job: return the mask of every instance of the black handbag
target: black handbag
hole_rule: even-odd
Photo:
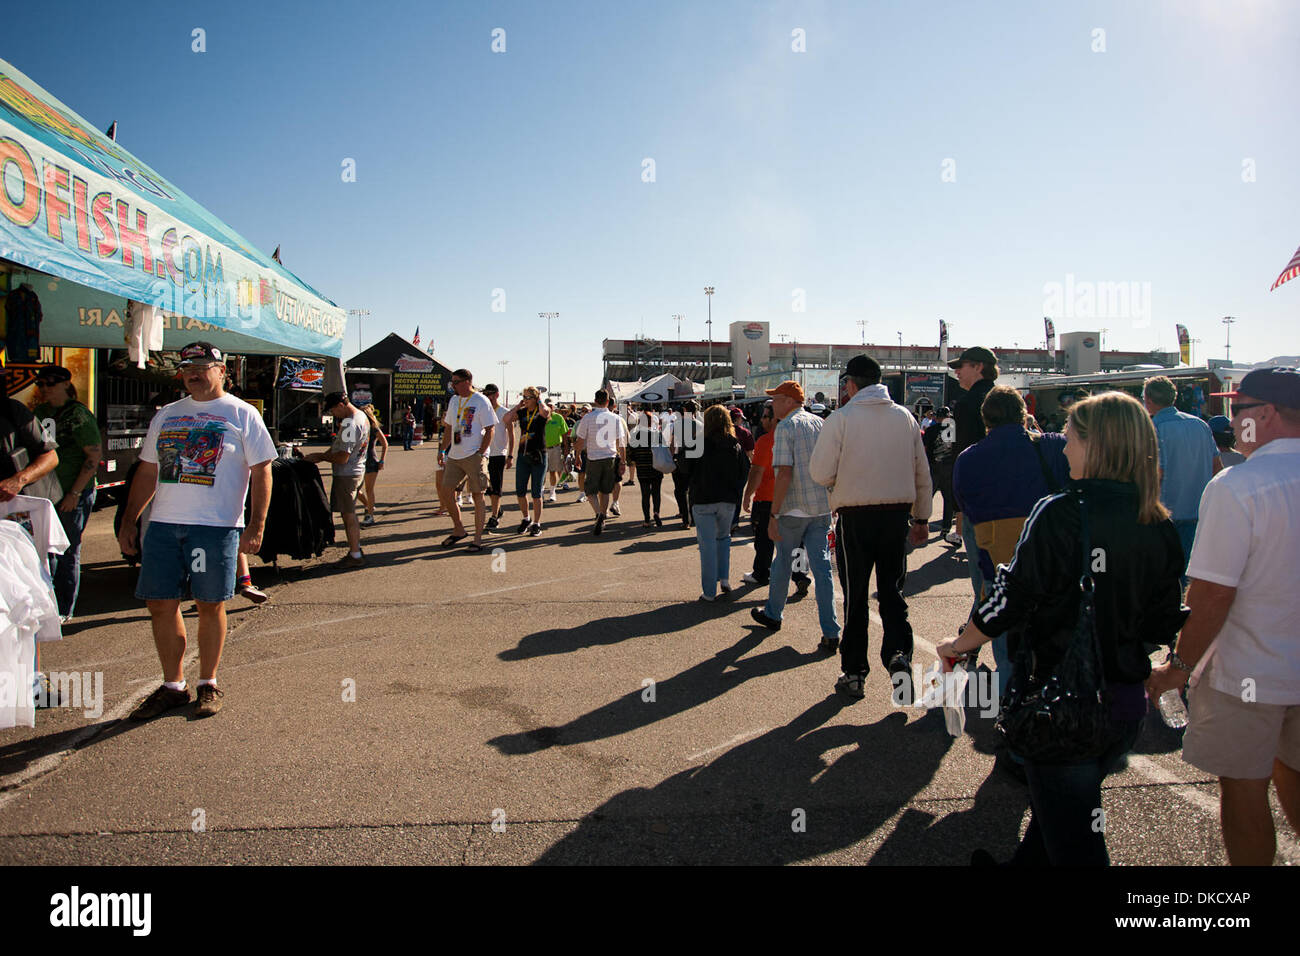
[[[1098,757],[1112,744],[1111,695],[1106,686],[1102,653],[1096,622],[1093,581],[1089,568],[1091,551],[1087,508],[1083,496],[1079,494],[1083,564],[1079,584],[1079,611],[1064,654],[1049,675],[1037,674],[1031,641],[1022,640],[1012,681],[996,724],[1011,751],[1024,758],[1041,762],[1080,762]]]

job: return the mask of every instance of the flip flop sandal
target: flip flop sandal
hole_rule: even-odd
[[[471,543],[466,547],[466,551],[470,553],[478,553],[483,551],[483,545],[475,543]]]
[[[453,534],[450,535],[442,541],[441,546],[445,548],[453,546],[465,538],[470,536],[467,534],[457,535]]]

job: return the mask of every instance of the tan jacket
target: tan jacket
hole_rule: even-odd
[[[810,474],[815,481],[828,488],[832,510],[850,506],[880,504],[910,504],[913,519],[930,519],[933,507],[933,493],[928,463],[919,426],[912,414],[892,401],[883,386],[871,386],[858,392],[851,401],[831,414],[820,433],[810,463]]]

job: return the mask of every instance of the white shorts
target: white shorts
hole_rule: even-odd
[[[1189,691],[1189,721],[1183,742],[1183,757],[1186,762],[1210,774],[1231,779],[1258,780],[1272,777],[1274,758],[1300,772],[1300,705],[1287,706],[1242,701],[1239,696],[1218,691],[1203,682]]]

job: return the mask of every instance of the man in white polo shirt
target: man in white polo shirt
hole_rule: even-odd
[[[1268,794],[1271,779],[1288,820],[1300,834],[1300,593],[1296,586],[1300,557],[1300,373],[1291,368],[1265,368],[1249,372],[1236,392],[1218,393],[1233,400],[1232,427],[1246,461],[1216,474],[1201,496],[1197,529],[1187,571],[1191,581],[1186,600],[1192,610],[1167,664],[1153,670],[1146,687],[1152,699],[1191,680],[1189,725],[1184,740],[1184,760],[1221,780],[1221,826],[1229,861],[1234,865],[1271,865],[1276,841]]]

